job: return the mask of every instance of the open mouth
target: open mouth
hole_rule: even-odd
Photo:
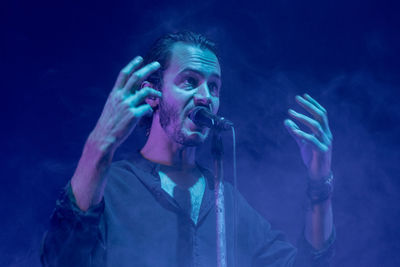
[[[198,106],[196,106],[188,112],[187,116],[196,126],[200,128],[209,127],[210,119],[208,115],[210,113],[212,113],[208,106],[200,105]]]

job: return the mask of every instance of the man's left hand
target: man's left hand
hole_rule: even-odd
[[[296,96],[296,102],[308,112],[312,116],[307,116],[290,109],[288,112],[291,117],[307,127],[311,130],[311,134],[300,129],[300,128],[292,119],[286,119],[284,123],[287,129],[296,141],[300,149],[302,158],[304,163],[308,169],[310,179],[314,180],[318,180],[328,176],[331,171],[332,143],[333,138],[328,123],[327,111],[317,101],[307,94],[302,95],[304,96]]]

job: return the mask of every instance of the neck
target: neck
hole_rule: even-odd
[[[160,164],[170,166],[182,170],[192,169],[195,165],[195,159],[196,147],[190,147],[182,145],[177,143],[168,136],[166,134],[159,123],[153,123],[159,118],[153,118],[153,122],[149,137],[148,138],[144,146],[141,150],[141,154],[147,159]],[[154,114],[155,117],[159,114]]]

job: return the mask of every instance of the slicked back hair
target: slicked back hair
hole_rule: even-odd
[[[156,89],[161,90],[163,82],[163,74],[165,70],[169,67],[170,60],[172,55],[172,48],[174,44],[180,42],[198,47],[203,49],[207,49],[214,53],[217,57],[216,47],[215,43],[208,39],[203,35],[189,31],[180,31],[182,32],[173,33],[162,36],[155,41],[144,58],[143,66],[154,61],[159,62],[161,66],[159,70],[158,70],[145,80],[150,82],[154,85]]]

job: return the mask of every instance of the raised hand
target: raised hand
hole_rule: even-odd
[[[141,68],[139,68],[143,60],[141,57],[135,57],[127,66],[122,69],[110,94],[106,102],[101,115],[94,129],[89,137],[91,144],[95,144],[100,151],[113,153],[120,144],[127,138],[134,128],[141,117],[152,112],[150,105],[142,103],[144,99],[149,96],[156,97],[162,97],[161,92],[149,87],[140,88],[143,81],[152,73],[157,70],[160,66],[159,62],[153,62]]]
[[[134,128],[137,123],[139,118],[152,111],[151,107],[147,104],[143,104],[143,100],[148,96],[161,97],[161,92],[149,87],[144,87],[139,90],[144,79],[160,67],[159,62],[153,62],[141,68],[139,68],[143,60],[141,57],[135,57],[126,67],[122,69],[112,90],[107,100],[102,113],[94,129],[86,142],[79,162],[71,181],[72,190],[78,206],[85,211],[90,207],[99,203],[103,197],[107,179],[105,175],[108,167],[111,163],[114,153],[118,146],[127,138]]]
[[[296,141],[300,149],[302,158],[304,163],[308,169],[310,179],[314,180],[318,180],[328,176],[331,170],[332,144],[333,137],[329,128],[327,113],[326,109],[320,105],[317,101],[307,94],[302,95],[304,96],[296,96],[296,102],[308,112],[312,116],[307,116],[290,109],[288,113],[293,119],[307,127],[312,133],[308,133],[300,129],[300,128],[292,119],[287,119],[283,122],[289,132]]]

